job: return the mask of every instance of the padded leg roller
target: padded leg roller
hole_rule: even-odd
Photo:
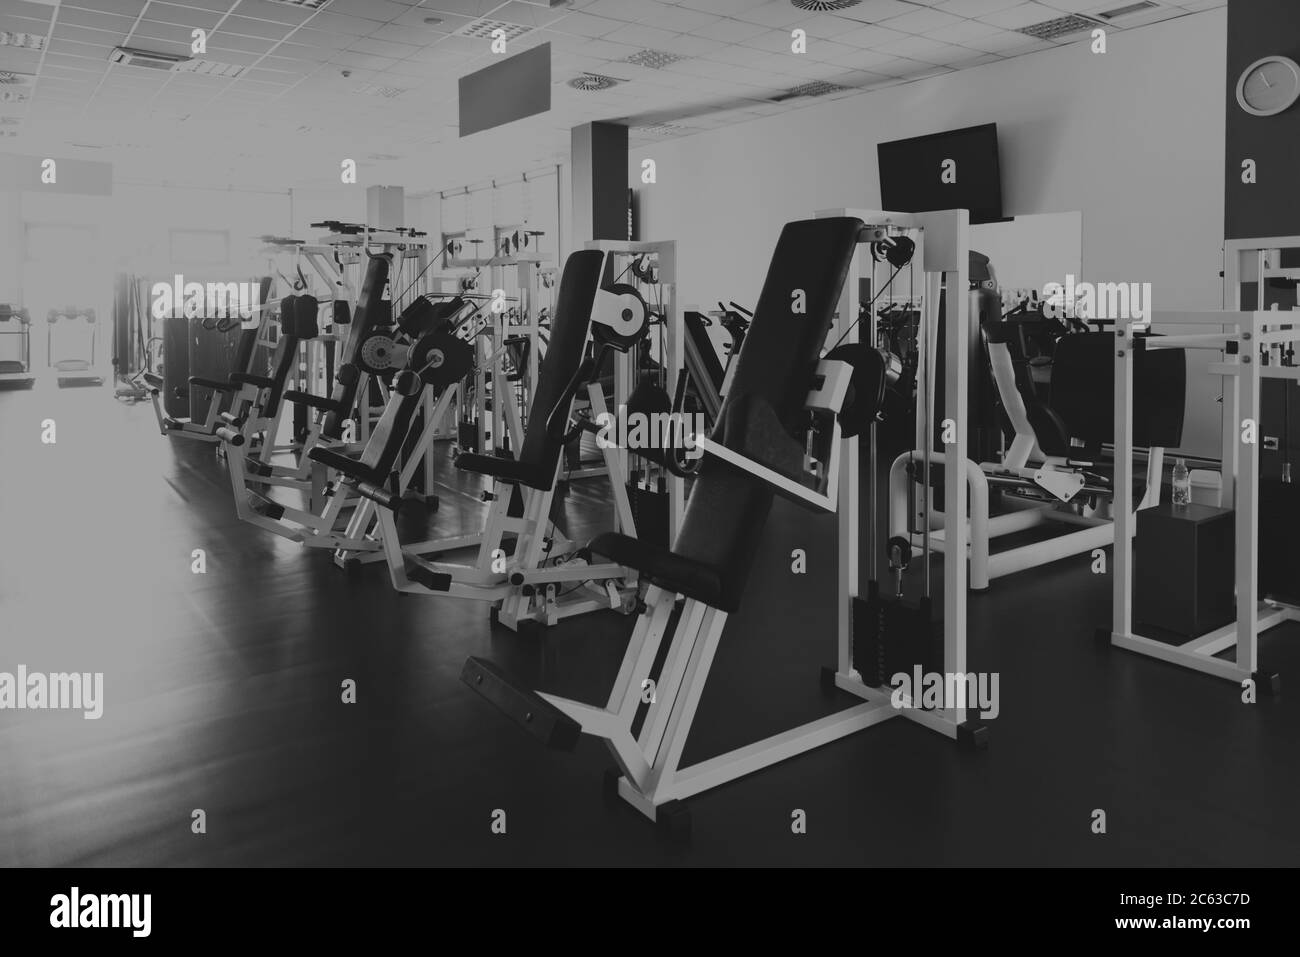
[[[491,703],[543,742],[549,749],[572,751],[581,735],[581,725],[533,692],[517,689],[497,667],[485,660],[471,656],[466,661],[461,677],[462,682]]]

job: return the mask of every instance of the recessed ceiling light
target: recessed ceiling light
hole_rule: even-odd
[[[670,52],[646,49],[626,57],[624,62],[652,69],[660,69],[672,63],[685,59],[687,57]]]
[[[1097,12],[1095,16],[1108,21],[1135,13],[1155,8],[1158,4],[1149,0],[1141,0],[1141,1],[1107,11]]]
[[[395,98],[407,91],[403,88],[396,88],[372,84],[364,84],[353,89],[352,92],[359,95],[378,96],[386,98]]]
[[[670,123],[657,123],[632,128],[631,133],[643,136],[668,136],[688,132],[690,128]]]
[[[242,66],[200,59],[192,59],[176,65],[175,71],[191,73],[199,75],[233,78],[239,75],[244,71]]]
[[[35,78],[34,75],[0,70],[0,85],[26,87],[32,86]]]
[[[268,0],[270,2],[313,10],[319,10],[331,1],[329,0]]]
[[[0,31],[0,46],[11,46],[39,51],[43,49],[45,45],[46,37],[40,35],[20,32]]]
[[[772,102],[782,102],[790,99],[823,96],[835,92],[845,91],[852,88],[825,81],[813,81],[795,87],[768,99]]]
[[[434,16],[429,16],[422,19],[425,24],[433,25],[438,24],[443,22],[443,18]]]

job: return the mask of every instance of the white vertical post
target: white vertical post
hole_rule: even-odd
[[[946,673],[966,674],[967,585],[968,581],[967,549],[970,533],[967,518],[968,507],[965,466],[968,456],[968,400],[969,288],[968,215],[960,215],[955,224],[957,233],[955,269],[945,271],[946,289],[945,341],[946,349],[945,406],[944,419],[950,420],[955,431],[954,442],[945,445],[944,502],[945,530],[944,569],[944,656]],[[967,719],[964,701],[953,708],[952,721],[960,725]]]
[[[1133,337],[1127,321],[1119,320],[1115,326],[1114,359],[1114,428],[1115,468],[1113,484],[1113,518],[1115,529],[1112,569],[1113,585],[1112,635],[1129,636],[1132,629],[1132,542],[1134,517],[1132,497],[1133,449],[1132,423],[1133,417]]]
[[[860,500],[859,437],[844,439],[839,465],[839,500],[837,504],[838,540],[837,673],[847,674],[852,666],[852,609],[859,592],[859,510]],[[860,303],[859,286],[862,258],[870,246],[859,245],[852,256],[838,307],[838,321],[833,325],[831,342],[837,341],[845,328],[851,330],[843,337],[846,344],[860,341],[861,329],[854,324],[859,314]],[[868,318],[868,342],[874,344],[874,311]],[[866,546],[874,552],[876,544],[872,535]],[[876,478],[874,471],[869,479],[874,485]]]
[[[1251,673],[1257,671],[1256,638],[1258,623],[1258,556],[1256,542],[1258,522],[1258,485],[1260,378],[1259,364],[1262,351],[1256,337],[1263,329],[1263,324],[1255,321],[1250,328],[1241,330],[1240,348],[1240,374],[1236,377],[1237,407],[1243,418],[1234,424],[1232,439],[1238,451],[1235,524],[1237,597],[1237,637],[1236,660],[1238,667]],[[1250,442],[1243,441],[1244,417],[1254,423]],[[1263,306],[1263,276],[1261,271],[1259,305]]]

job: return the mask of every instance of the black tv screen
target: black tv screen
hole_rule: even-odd
[[[937,134],[877,144],[882,208],[888,212],[917,212],[963,208],[969,210],[971,224],[1003,220],[997,124],[986,124]]]

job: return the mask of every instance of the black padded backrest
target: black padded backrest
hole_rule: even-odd
[[[282,331],[276,347],[275,362],[271,376],[272,382],[262,411],[264,416],[269,418],[276,414],[287,383],[297,364],[299,340],[294,326],[292,322],[282,324]]]
[[[700,314],[688,311],[684,315],[684,323],[686,331],[695,345],[715,389],[720,392],[723,384],[724,370],[713,345],[705,324]]]
[[[415,371],[403,370],[396,375],[393,381],[393,392],[379,420],[374,427],[359,460],[382,479],[392,471],[422,399],[423,384]]]
[[[780,420],[791,424],[799,418],[864,224],[856,218],[826,218],[788,223],[781,231],[728,394],[719,413],[719,425],[732,420],[731,409],[759,399],[771,405]],[[683,523],[672,548],[675,554],[714,566],[722,578],[722,611],[733,611],[739,605],[774,494],[770,487],[756,478],[707,455],[689,496]],[[792,314],[792,293],[802,289],[806,296],[806,314]],[[725,442],[720,425],[711,438]]]
[[[249,371],[260,330],[259,326],[243,327],[237,341],[235,353],[230,370],[245,373]]]
[[[1057,344],[1053,364],[1050,405],[1063,421],[1072,438],[1081,439],[1094,456],[1102,443],[1113,441],[1115,336],[1112,332],[1088,332],[1063,336]],[[1179,448],[1182,440],[1186,387],[1186,361],[1183,349],[1136,351],[1134,358],[1134,444],[1140,447]]]
[[[554,474],[563,446],[549,436],[546,425],[551,412],[561,399],[583,359],[604,254],[598,250],[582,250],[572,253],[567,259],[559,282],[547,351],[539,366],[538,379],[529,412],[527,429],[519,456],[520,461],[535,467],[542,474]]]
[[[391,307],[384,309],[383,291],[388,282],[392,258],[388,253],[369,257],[355,312],[349,327],[348,336],[341,361],[343,365],[357,366],[362,344],[374,327],[391,316]],[[334,407],[326,413],[321,428],[324,437],[338,439],[355,402],[361,376],[338,376],[330,398]]]

